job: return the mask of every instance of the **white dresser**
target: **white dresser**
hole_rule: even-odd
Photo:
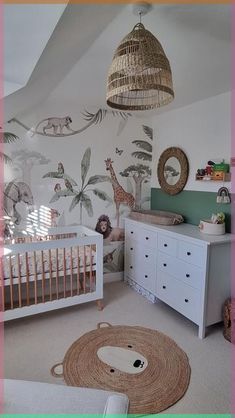
[[[230,253],[231,233],[219,236],[203,235],[196,226],[184,223],[176,226],[160,226],[136,221],[126,218],[125,223],[125,280],[136,284],[148,292],[169,305],[199,326],[199,337],[204,339],[206,327],[222,320],[222,307],[226,298],[230,296]]]

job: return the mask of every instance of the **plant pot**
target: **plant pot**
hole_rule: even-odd
[[[219,224],[212,223],[212,221],[208,220],[201,220],[199,226],[200,231],[205,234],[214,235],[221,235],[225,234],[225,223]]]

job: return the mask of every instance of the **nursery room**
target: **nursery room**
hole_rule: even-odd
[[[1,260],[1,306],[4,331],[4,371],[3,412],[11,414],[137,414],[229,414],[232,410],[231,384],[232,380],[231,354],[234,341],[232,335],[231,244],[234,238],[231,226],[231,198],[234,161],[231,150],[231,4],[169,4],[145,2],[110,4],[4,4],[3,9],[4,39],[4,111],[1,131],[4,189],[2,201],[3,248]]]

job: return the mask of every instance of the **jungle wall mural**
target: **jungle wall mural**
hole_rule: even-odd
[[[128,113],[99,109],[95,111],[81,110],[80,113],[64,112],[67,116],[51,117],[45,106],[36,113],[12,119],[5,127],[4,132],[5,146],[3,159],[5,163],[5,182],[4,203],[6,235],[35,234],[44,234],[50,226],[59,226],[81,224],[89,226],[102,234],[104,239],[104,272],[110,277],[115,277],[123,271],[124,257],[124,220],[132,208],[150,208],[150,183],[152,164],[152,150],[153,132],[148,120],[136,118]],[[18,200],[10,195],[18,189]]]

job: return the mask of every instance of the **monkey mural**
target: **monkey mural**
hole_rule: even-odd
[[[59,162],[58,165],[58,173],[60,174],[64,174],[64,167],[62,162]]]
[[[57,192],[61,191],[61,185],[58,183],[57,183],[54,188],[54,191]]]
[[[45,135],[47,135],[47,130],[49,130],[53,129],[53,134],[56,135],[60,134],[61,135],[65,133],[63,131],[65,127],[68,131],[70,131],[74,132],[70,127],[71,122],[72,124],[72,120],[70,116],[67,116],[62,118],[60,117],[54,117],[46,118],[39,122],[34,130],[37,131],[40,125],[45,122],[46,123],[48,123],[46,125],[42,127],[42,130]],[[59,128],[59,133],[58,131]]]

